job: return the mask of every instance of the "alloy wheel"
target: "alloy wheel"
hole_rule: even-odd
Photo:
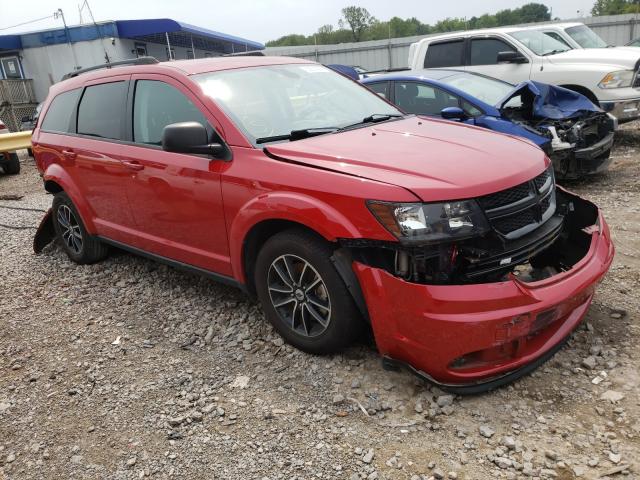
[[[62,239],[66,246],[72,251],[77,254],[81,254],[83,243],[83,238],[79,223],[73,211],[66,205],[59,205],[57,212],[57,221],[61,228],[61,233]]]
[[[331,317],[331,302],[328,291],[324,281],[316,269],[309,262],[297,256],[288,254],[277,257],[271,264],[268,273],[268,288],[271,301],[273,306],[280,318],[286,325],[297,333],[306,337],[315,337],[323,333],[328,327]]]

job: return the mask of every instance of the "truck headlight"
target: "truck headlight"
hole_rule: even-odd
[[[422,244],[430,244],[460,240],[484,234],[490,230],[486,217],[475,200],[466,200],[437,203],[398,203],[369,200],[367,205],[371,212],[384,227],[403,243]]]
[[[608,73],[599,83],[598,86],[603,89],[616,88],[630,87],[631,86],[635,71],[629,70],[623,70],[621,71],[616,71]]]

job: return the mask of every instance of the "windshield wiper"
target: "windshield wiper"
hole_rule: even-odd
[[[548,52],[543,53],[542,56],[547,56],[556,54],[561,53],[568,51],[569,50],[555,49]]]
[[[389,120],[393,118],[400,118],[405,116],[401,114],[383,114],[377,113],[368,116],[364,118],[359,122],[342,127],[340,131],[346,130],[351,128],[370,123],[376,123],[385,121]]]
[[[266,143],[274,141],[281,141],[286,140],[293,141],[334,132],[339,131],[339,127],[320,127],[318,128],[313,128],[293,130],[288,134],[277,135],[258,138],[254,141],[258,144]]]
[[[285,134],[256,138],[256,144],[260,144],[277,141],[282,141],[286,140],[293,141],[334,132],[342,131],[362,125],[381,122],[396,118],[405,117],[401,114],[385,114],[375,113],[364,118],[359,122],[342,127],[323,127],[293,130],[289,134]]]

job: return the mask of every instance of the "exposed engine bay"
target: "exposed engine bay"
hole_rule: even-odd
[[[508,280],[512,274],[526,282],[538,281],[569,270],[587,254],[590,247],[592,233],[589,228],[598,223],[598,210],[595,205],[561,189],[555,189],[555,210],[549,219],[532,231],[515,239],[509,239],[495,227],[486,235],[457,242],[426,246],[405,247],[397,243],[364,240],[342,239],[341,244],[349,249],[354,260],[386,271],[409,282],[438,285],[451,285],[498,282]]]
[[[516,89],[510,97],[503,102],[500,110],[503,116],[531,133],[548,139],[548,143],[541,146],[552,160],[557,178],[566,179],[575,179],[582,175],[596,173],[607,167],[614,134],[617,127],[617,120],[612,116],[602,111],[582,95],[560,87],[546,86],[548,92],[540,92],[536,83],[529,82]],[[573,108],[562,108],[563,102],[557,98],[560,94],[566,96],[565,103]]]

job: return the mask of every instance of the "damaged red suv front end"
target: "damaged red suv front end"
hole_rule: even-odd
[[[592,300],[596,286],[607,271],[613,259],[614,251],[608,227],[596,205],[557,187],[555,191],[555,211],[545,223],[535,231],[511,241],[503,239],[502,245],[491,252],[472,239],[453,245],[411,248],[394,251],[393,266],[385,265],[382,253],[374,254],[372,246],[351,246],[357,275],[365,297],[377,345],[388,367],[405,366],[424,378],[448,390],[463,393],[481,392],[507,383],[535,369],[561,348],[572,331],[580,324]],[[501,218],[501,223],[491,221],[493,227],[516,228],[518,220]],[[517,192],[502,193],[503,201],[518,203]],[[533,200],[531,210],[539,209],[540,203]],[[535,180],[530,188],[537,189]],[[520,210],[516,216],[526,215]],[[429,250],[436,251],[430,258]]]

